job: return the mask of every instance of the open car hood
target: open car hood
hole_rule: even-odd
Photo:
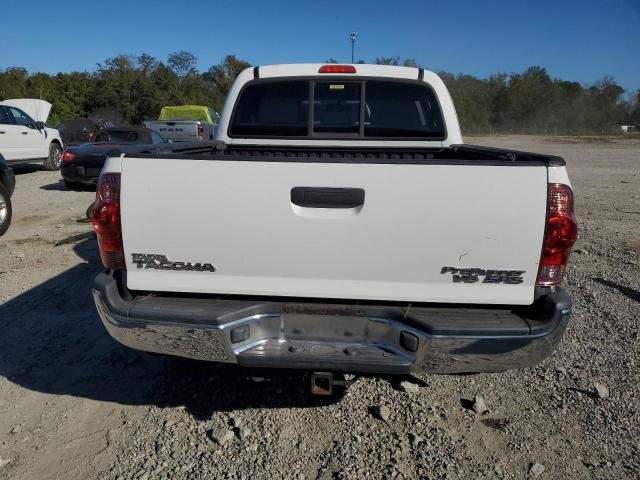
[[[25,98],[21,99],[11,99],[0,102],[0,104],[19,108],[29,115],[32,118],[36,121],[46,122],[52,107],[52,104],[44,100],[36,99],[28,99]]]

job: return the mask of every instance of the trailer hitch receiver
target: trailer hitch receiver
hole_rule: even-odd
[[[355,377],[351,379],[338,380],[334,378],[334,374],[331,372],[313,372],[310,377],[311,389],[312,395],[331,396],[334,392],[334,386],[342,387],[346,388],[355,382]]]

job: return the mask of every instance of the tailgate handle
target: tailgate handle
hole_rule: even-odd
[[[315,187],[295,187],[291,189],[291,202],[296,205],[308,208],[354,208],[364,205],[365,193],[364,189],[358,188],[337,188]]]

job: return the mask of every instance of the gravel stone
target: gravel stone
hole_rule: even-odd
[[[536,462],[532,464],[531,463],[529,470],[529,476],[532,477],[537,477],[541,475],[545,470],[545,466],[540,463]]]
[[[476,395],[472,406],[473,411],[477,413],[478,414],[482,414],[488,411],[484,398],[482,396]]]
[[[609,398],[610,392],[609,393],[609,388],[604,384],[599,382],[595,382],[593,386],[595,397],[601,399],[605,399]]]
[[[220,445],[224,445],[229,441],[234,438],[234,432],[223,427],[215,427],[207,431],[208,437],[215,442]]]
[[[20,424],[18,424],[11,428],[10,432],[11,434],[15,434],[19,433],[23,430],[23,426]]]
[[[238,416],[234,414],[230,414],[229,416],[230,420],[230,423],[232,427],[239,427],[242,425],[242,421],[241,420]]]
[[[387,406],[383,405],[381,406],[375,406],[372,408],[372,412],[373,416],[381,420],[386,421],[389,419],[391,413],[390,409]]]
[[[237,436],[240,440],[244,440],[248,438],[251,434],[251,430],[247,429],[249,428],[236,427],[233,429]]]
[[[400,390],[407,393],[412,394],[418,394],[420,390],[419,385],[416,384],[409,381],[401,381],[399,385]]]

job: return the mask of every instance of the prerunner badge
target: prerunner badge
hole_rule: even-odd
[[[484,277],[480,283],[497,284],[519,284],[523,282],[523,275],[527,271],[513,270],[483,269],[481,268],[460,268],[443,266],[441,270],[441,274],[451,273],[453,283],[473,283],[480,282],[480,277]]]

